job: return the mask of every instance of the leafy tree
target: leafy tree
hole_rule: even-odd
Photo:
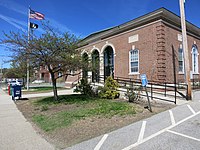
[[[10,32],[9,34],[5,34],[5,39],[1,40],[2,45],[3,44],[8,44],[12,53],[14,59],[13,60],[17,61],[22,60],[26,63],[29,59],[30,67],[34,68],[38,68],[40,66],[47,66],[49,73],[50,73],[52,82],[54,97],[55,100],[58,100],[57,88],[56,84],[56,80],[61,77],[65,76],[66,79],[68,77],[67,76],[71,74],[71,70],[76,70],[80,69],[81,65],[79,64],[81,63],[80,54],[78,50],[77,50],[79,39],[75,35],[68,33],[59,33],[47,25],[43,25],[44,33],[38,37],[33,34],[30,35],[30,39],[29,42],[28,42],[26,33],[20,33]],[[58,72],[62,72],[62,76],[57,76]]]
[[[24,80],[22,81],[25,81],[27,74],[26,75],[27,71],[27,63],[24,61],[20,59],[17,62],[16,58],[13,58],[9,68],[4,71],[3,77],[6,78],[19,78]],[[30,69],[30,75],[33,75],[33,71],[34,71],[32,67]],[[24,82],[23,83],[24,85]]]
[[[3,77],[6,78],[18,78],[18,74],[17,76],[15,69],[11,68],[7,69],[4,73]]]

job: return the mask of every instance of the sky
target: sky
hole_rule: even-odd
[[[69,32],[74,34],[82,38],[92,33],[108,28],[119,25],[123,23],[131,20],[153,11],[162,7],[164,7],[178,15],[180,14],[179,4],[179,0],[31,0],[0,0],[0,39],[5,39],[4,33],[8,33],[11,31],[18,32],[27,32],[28,12],[29,5],[32,9],[45,15],[45,21],[49,21],[51,26],[58,29],[62,32]],[[199,27],[200,27],[200,0],[186,0],[185,6],[186,18],[188,21]],[[4,45],[0,45],[0,66],[6,67],[6,68],[10,66],[9,63],[5,63],[9,58],[10,53]],[[38,24],[39,28],[34,31],[38,35],[44,31],[40,28],[41,26],[41,21],[35,20],[31,20],[31,22]]]

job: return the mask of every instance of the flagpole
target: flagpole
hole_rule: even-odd
[[[30,13],[30,6],[29,4],[28,13],[28,42],[29,44],[30,36],[30,15],[29,17]],[[29,78],[30,74],[29,69],[29,58],[27,58],[27,90],[29,90]]]

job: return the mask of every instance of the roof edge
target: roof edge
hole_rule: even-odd
[[[85,37],[80,43],[81,46],[80,47],[87,45],[92,42],[94,42],[98,40],[104,39],[107,37],[115,35],[125,31],[129,30],[156,20],[162,19],[181,28],[180,16],[179,16],[171,11],[163,7],[160,8],[156,10],[141,16],[134,19],[126,22],[117,26],[116,26],[99,31],[91,34]],[[196,26],[188,21],[186,21],[187,29],[190,32],[194,33],[199,36],[200,36],[200,28]]]

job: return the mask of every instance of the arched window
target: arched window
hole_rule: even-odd
[[[88,54],[86,53],[85,52],[82,56],[82,63],[83,61],[82,70],[82,77],[86,79],[88,76],[88,67],[89,63],[88,65],[89,61]]]
[[[199,73],[198,66],[198,54],[199,56],[197,45],[193,45],[192,48],[192,70],[194,74]]]
[[[183,51],[182,46],[181,44],[178,51],[178,55],[179,67],[179,73],[184,73],[184,62]]]
[[[139,73],[139,50],[135,49],[136,50],[130,50],[129,55],[129,72],[130,74],[134,74]]]

